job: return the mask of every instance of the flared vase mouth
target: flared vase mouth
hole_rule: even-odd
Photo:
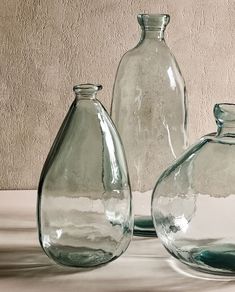
[[[89,96],[91,96],[95,94],[100,90],[102,89],[102,85],[98,84],[84,83],[76,85],[73,87],[73,91],[74,91],[76,95]]]
[[[218,103],[220,104],[215,104],[214,109],[214,114],[216,121],[217,125],[220,126],[224,125],[234,127],[235,125],[235,104],[231,103]]]
[[[167,25],[170,21],[170,15],[166,14],[139,14],[137,17],[138,22],[143,30],[164,30]]]

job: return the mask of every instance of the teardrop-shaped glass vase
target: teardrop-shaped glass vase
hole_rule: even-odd
[[[88,267],[103,264],[115,259],[125,251],[131,240],[133,225],[131,202],[131,194],[127,167],[123,148],[118,134],[109,116],[103,106],[96,98],[96,93],[102,87],[90,84],[83,84],[74,87],[76,97],[59,131],[43,168],[39,184],[38,195],[38,217],[39,237],[41,245],[48,256],[58,263],[69,266]]]

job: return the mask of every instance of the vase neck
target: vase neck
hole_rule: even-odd
[[[164,40],[164,32],[166,27],[170,20],[170,16],[166,14],[139,14],[137,17],[139,24],[140,25],[142,30],[141,39],[142,41],[146,39]]]
[[[230,135],[235,136],[235,125],[232,126],[234,127],[228,127],[224,125],[223,127],[218,127],[217,130],[217,137],[222,137]]]
[[[141,37],[140,41],[150,40],[163,41],[164,39],[164,30],[159,30],[151,31],[143,29],[142,28]]]
[[[217,131],[217,137],[220,137],[224,136],[229,135],[235,136],[235,104],[224,103],[222,104],[216,104],[214,108],[214,113],[217,125],[218,126]]]
[[[102,89],[102,86],[100,85],[88,84],[88,83],[86,84],[80,84],[73,87],[73,89],[75,93],[76,98],[79,100],[84,99],[91,100],[96,99],[97,92]]]

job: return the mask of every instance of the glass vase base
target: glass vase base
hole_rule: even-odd
[[[231,275],[235,276],[235,245],[229,244],[219,244],[209,247],[207,246],[198,248],[194,248],[189,251],[186,260],[181,261],[199,271],[218,275],[231,276]]]
[[[113,260],[113,254],[105,251],[101,249],[95,249],[84,247],[59,246],[52,246],[49,248],[45,249],[46,253],[49,254],[52,259],[58,263],[62,265],[74,267],[82,267],[84,268],[89,267],[87,268],[92,267],[104,264],[112,260]]]
[[[136,216],[134,220],[134,229],[133,234],[134,236],[149,237],[157,237],[157,236],[153,222],[153,221],[151,216]]]

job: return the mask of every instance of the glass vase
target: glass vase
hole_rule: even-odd
[[[111,115],[121,136],[126,152],[132,188],[134,213],[135,217],[134,234],[144,236],[156,236],[151,216],[151,196],[154,185],[156,179],[162,172],[178,155],[182,153],[187,144],[186,129],[186,120],[187,116],[186,103],[186,95],[185,84],[176,61],[170,50],[166,44],[164,37],[164,31],[170,19],[169,15],[163,14],[156,15],[148,14],[139,14],[138,19],[142,32],[140,40],[137,46],[126,53],[121,60],[117,72],[113,92],[111,111]]]
[[[75,98],[52,146],[42,171],[38,191],[38,222],[40,243],[46,254],[56,262],[63,265],[79,267],[88,267],[95,266],[109,262],[120,256],[125,251],[129,244],[132,236],[133,225],[131,201],[131,194],[128,173],[123,147],[114,125],[106,111],[96,97],[97,91],[102,87],[90,84],[82,84],[74,87]]]
[[[235,219],[234,215],[235,211],[235,104],[217,104],[214,108],[214,113],[218,128],[216,134],[210,134],[201,138],[198,142],[187,151],[171,166],[164,172],[158,181],[155,188],[152,199],[152,213],[156,230],[163,244],[170,253],[182,262],[196,269],[206,272],[218,274],[235,274]]]

